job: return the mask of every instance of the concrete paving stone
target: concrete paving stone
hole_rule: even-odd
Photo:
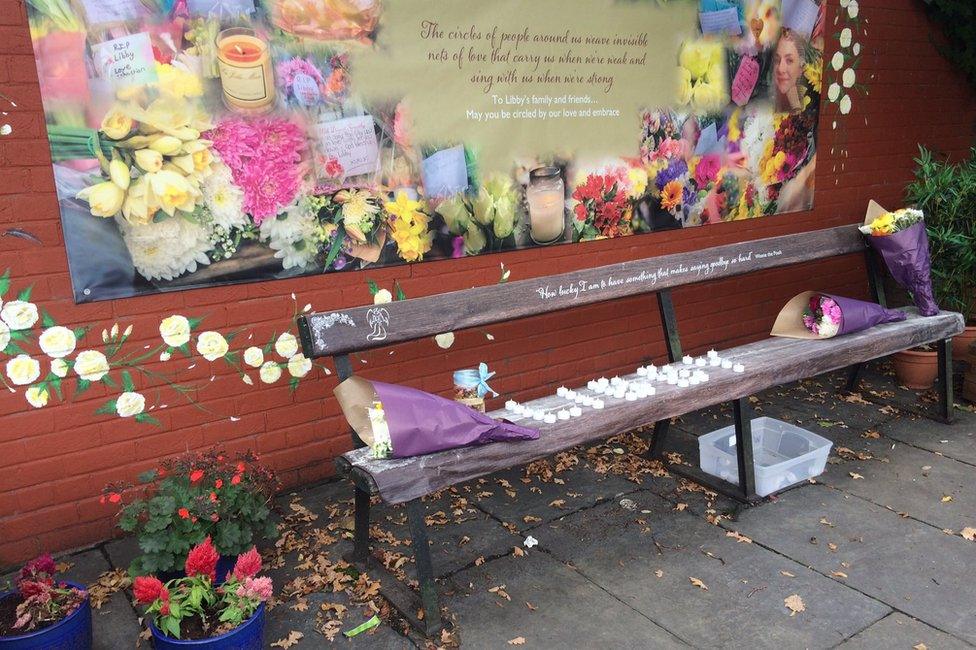
[[[265,646],[287,637],[291,631],[301,632],[304,636],[296,648],[365,648],[381,650],[413,650],[417,647],[410,639],[400,634],[388,625],[383,623],[369,631],[348,639],[340,632],[332,642],[316,630],[316,618],[323,604],[330,603],[349,608],[341,620],[341,630],[350,630],[372,617],[366,606],[350,602],[347,595],[343,593],[313,593],[306,597],[307,610],[303,611],[290,607],[291,602],[277,606],[268,614],[264,635]],[[329,621],[329,615],[322,620]]]
[[[141,630],[138,620],[138,615],[129,601],[126,593],[120,592],[112,595],[108,601],[99,609],[92,609],[93,629],[93,649],[98,650],[116,650],[120,648],[134,648]],[[96,581],[101,574],[113,568],[100,549],[92,549],[65,557],[60,560],[72,564],[71,568],[63,574],[66,579],[83,584],[88,585]]]
[[[829,648],[886,615],[891,608],[758,545],[737,541],[721,529],[688,512],[674,513],[670,504],[647,491],[632,495],[638,506],[630,512],[614,504],[604,504],[538,528],[540,547],[578,568],[582,574],[694,647],[807,648]],[[799,593],[808,610],[792,617],[783,599]],[[692,584],[692,577],[701,580],[707,590]]]
[[[959,531],[966,526],[976,526],[976,484],[973,480],[974,467],[888,438],[872,439],[857,438],[846,448],[857,454],[870,454],[869,460],[834,458],[827,466],[826,472],[817,480],[885,507],[897,513],[907,513],[912,517],[937,527]],[[835,444],[831,455],[836,455],[839,444]]]
[[[461,489],[470,501],[499,520],[515,524],[519,530],[528,530],[543,522],[547,522],[579,509],[589,507],[601,501],[611,500],[641,487],[637,484],[616,475],[596,473],[586,462],[586,452],[581,450],[571,452],[580,460],[580,464],[565,470],[545,481],[538,475],[528,476],[529,483],[522,481],[527,477],[525,467],[492,474],[482,483],[465,484]],[[556,464],[553,459],[548,459],[550,468],[554,468]],[[557,507],[549,504],[562,501]],[[509,492],[515,492],[515,497],[510,496]]]
[[[523,636],[526,648],[619,649],[664,649],[689,647],[669,632],[608,593],[604,585],[595,584],[570,567],[535,549],[522,558],[505,557],[463,571],[450,578],[450,593],[441,600],[456,616],[462,648],[507,648],[509,641]],[[512,600],[507,599],[500,593],[487,591],[499,586]]]
[[[473,563],[480,557],[490,558],[511,552],[512,548],[522,544],[522,537],[511,533],[496,520],[470,504],[462,505],[462,495],[446,491],[437,499],[423,502],[428,523],[427,530],[430,541],[430,551],[435,575],[439,577],[449,574]],[[373,508],[372,522],[402,542],[412,540],[405,508],[401,506],[391,507],[384,504]],[[413,548],[408,545],[393,546],[374,540],[374,548],[386,549],[406,555],[410,558],[411,565],[404,569],[413,577]],[[433,523],[446,520],[446,524]]]
[[[138,542],[135,536],[131,535],[110,541],[101,546],[108,557],[109,561],[113,568],[121,568],[127,570],[132,562],[141,552],[138,546]]]
[[[973,647],[958,639],[899,612],[894,612],[888,616],[844,642],[839,648],[846,650],[875,650],[879,648],[913,648],[922,645],[932,650],[964,650]]]
[[[976,641],[976,610],[972,603],[972,586],[975,574],[972,543],[958,536],[950,536],[931,526],[907,518],[822,484],[785,493],[774,503],[742,512],[737,522],[729,525],[759,543],[827,575],[833,575],[845,584],[928,624],[971,642]],[[840,614],[840,621],[849,618],[849,614]],[[833,572],[842,572],[846,578]]]
[[[965,410],[957,409],[954,412],[954,422],[949,425],[923,418],[901,418],[886,423],[878,430],[885,436],[918,447],[942,454],[946,456],[976,466],[976,413]]]

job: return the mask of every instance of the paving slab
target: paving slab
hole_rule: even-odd
[[[879,648],[916,648],[921,644],[932,650],[963,650],[972,648],[972,646],[960,640],[899,612],[894,612],[843,643],[839,648],[846,650],[875,650]]]
[[[93,626],[93,649],[98,650],[117,650],[121,648],[134,648],[141,631],[137,614],[130,603],[126,593],[120,592],[112,595],[106,603],[99,609],[92,610]],[[99,548],[70,555],[61,560],[72,564],[70,569],[63,574],[65,579],[87,585],[96,581],[101,574],[112,569],[110,564]]]
[[[976,483],[972,466],[888,438],[870,439],[857,438],[842,458],[836,456],[817,480],[890,509],[899,514],[903,513],[937,527],[958,531],[969,526],[976,526]],[[831,454],[837,454],[838,448],[846,449],[836,444]]]
[[[784,493],[776,502],[742,512],[733,527],[761,544],[812,568],[825,575],[834,575],[846,585],[939,629],[953,634],[969,642],[976,642],[976,609],[973,605],[971,568],[974,550],[973,543],[958,536],[950,536],[931,526],[899,515],[865,500],[822,485],[817,485]],[[839,614],[839,620],[849,619],[849,614]]]
[[[595,584],[570,567],[535,549],[522,558],[506,557],[460,572],[450,579],[452,593],[443,602],[456,616],[462,648],[507,648],[509,641],[522,636],[525,640],[524,648],[562,648],[665,649],[690,647],[609,593],[602,585]],[[501,586],[510,599],[487,590]]]
[[[887,437],[976,466],[976,413],[956,408],[954,412],[954,423],[947,425],[927,419],[917,419],[902,418],[885,423],[879,430]]]
[[[694,647],[807,648],[830,648],[886,615],[891,608],[756,544],[741,542],[726,535],[726,531],[686,512],[674,512],[670,503],[647,491],[631,495],[637,506],[632,512],[613,504],[605,504],[538,528],[541,547],[578,568],[582,574]],[[783,600],[796,593],[802,596],[808,610],[792,617]],[[693,578],[701,581],[707,590],[692,583]]]

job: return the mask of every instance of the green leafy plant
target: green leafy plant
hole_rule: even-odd
[[[971,150],[969,158],[954,164],[944,159],[938,159],[926,147],[920,147],[919,157],[915,159],[915,180],[906,187],[906,200],[924,212],[931,253],[933,287],[937,303],[944,309],[961,312],[970,323],[976,316],[976,225],[976,146]]]
[[[221,555],[237,555],[247,550],[259,539],[275,536],[276,527],[271,518],[270,501],[279,487],[278,479],[272,471],[259,464],[257,455],[249,452],[231,458],[220,449],[191,453],[165,462],[159,467],[139,476],[140,488],[122,484],[108,485],[103,492],[102,503],[121,504],[118,525],[121,530],[136,534],[142,554],[130,564],[130,574],[135,575],[178,570],[191,547],[210,537]],[[140,495],[125,504],[127,494],[141,491]]]
[[[928,14],[936,21],[941,24],[947,41],[945,44],[937,44],[937,47],[943,55],[966,75],[972,84],[976,86],[976,4],[969,0],[924,0]]]

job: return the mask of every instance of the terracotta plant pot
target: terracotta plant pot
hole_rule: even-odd
[[[970,345],[967,354],[970,361],[964,375],[964,380],[962,394],[963,398],[968,402],[976,404],[976,363],[972,363],[976,358],[976,342]]]
[[[967,325],[962,333],[952,339],[952,345],[953,361],[966,361],[971,363],[970,358],[970,347],[976,340],[976,325]]]
[[[938,353],[934,351],[908,350],[894,354],[892,358],[898,383],[912,390],[927,390],[932,388],[938,375]]]

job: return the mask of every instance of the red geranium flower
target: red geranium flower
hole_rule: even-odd
[[[215,481],[215,487],[216,489],[220,489],[223,485],[223,480],[219,478]]]
[[[160,598],[162,594],[166,591],[161,581],[155,577],[151,576],[138,576],[133,583],[133,593],[137,601],[142,604],[149,604]]]
[[[258,573],[262,567],[262,559],[255,546],[248,551],[238,556],[233,570],[233,574],[238,580],[242,580],[246,577],[252,577]]]
[[[241,462],[238,462],[236,468],[238,472],[239,473],[243,474],[244,473],[246,468],[245,464],[242,460]]]
[[[231,483],[232,485],[236,485],[240,483],[241,481],[241,477],[239,474],[235,474],[231,479]]]
[[[215,492],[211,492],[209,497],[211,502],[216,502],[217,500],[217,496]]]
[[[187,508],[183,507],[178,510],[178,514],[181,518],[186,519],[190,518],[190,514]]]
[[[212,581],[216,578],[216,566],[219,556],[212,543],[209,535],[204,541],[193,548],[189,553],[185,565],[185,571],[188,576],[200,575],[209,576]]]
[[[201,480],[204,475],[204,471],[200,469],[195,469],[191,471],[189,477],[191,483],[195,483]]]

